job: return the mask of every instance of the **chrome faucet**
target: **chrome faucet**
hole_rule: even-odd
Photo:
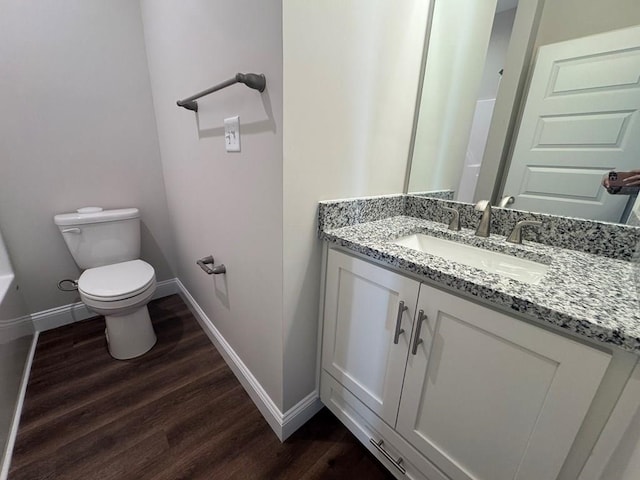
[[[522,228],[525,226],[541,226],[542,222],[538,221],[528,220],[524,220],[516,223],[512,231],[506,241],[511,243],[520,244],[522,243]]]
[[[515,202],[515,198],[512,196],[504,196],[499,202],[497,206],[501,208],[505,208],[509,205],[513,204]]]
[[[485,200],[481,200],[475,205],[475,209],[479,211],[483,211],[482,217],[480,222],[476,230],[475,235],[482,237],[489,237],[491,228],[491,205],[489,201]]]
[[[445,211],[452,213],[452,215],[448,228],[450,230],[456,231],[460,231],[461,227],[460,228],[459,212],[457,209],[448,207],[443,207]]]

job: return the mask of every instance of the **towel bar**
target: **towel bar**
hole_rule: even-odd
[[[266,86],[266,77],[262,74],[246,73],[248,74],[237,73],[234,77],[184,99],[176,101],[178,106],[197,112],[198,108],[197,99],[230,86],[236,83],[242,83],[251,88],[263,92]]]

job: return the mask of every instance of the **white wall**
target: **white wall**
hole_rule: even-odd
[[[404,176],[427,10],[423,2],[405,2],[399,6],[382,2],[297,2],[201,1],[180,5],[175,2],[142,0],[142,10],[169,207],[176,236],[179,277],[282,412],[290,408],[315,389],[316,338],[320,266],[316,226],[317,201],[327,198],[401,192]],[[237,71],[265,72],[268,87],[264,95],[237,85],[199,101],[199,115],[176,107],[175,101],[227,78]],[[237,114],[241,115],[242,153],[224,153],[222,119]],[[210,254],[227,266],[226,285],[203,274],[194,264],[196,258]],[[282,64],[284,54],[286,124],[282,116]]]
[[[143,22],[169,209],[176,238],[178,275],[180,279],[278,407],[282,408],[282,100],[282,13],[280,0],[259,1],[231,0],[178,2],[171,0],[141,0]],[[268,88],[261,94],[242,85],[235,85],[199,100],[199,114],[175,106],[176,101],[232,77],[237,72],[265,73]],[[240,115],[241,153],[225,153],[223,118]],[[195,265],[196,259],[211,254],[228,269],[225,276],[208,276]]]
[[[637,0],[547,0],[545,3],[536,39],[536,47],[544,45],[623,28],[640,24],[640,6]]]
[[[510,38],[516,11],[515,7],[495,14],[494,18],[477,100],[468,142],[464,165],[456,195],[457,201],[472,202],[476,188],[477,181],[487,141],[495,102],[501,78],[500,72],[504,67]]]
[[[500,75],[499,71],[504,68],[508,46],[515,17],[516,8],[496,13],[494,18],[481,81],[479,89],[478,100],[491,99],[495,99],[498,91]]]
[[[428,10],[428,2],[413,0],[397,2],[363,0],[310,2],[283,0],[284,76],[284,368],[285,381],[284,404],[288,408],[314,388],[318,294],[320,289],[320,245],[316,233],[317,201],[326,199],[402,192],[403,188]]]
[[[57,291],[56,282],[64,278],[77,278],[79,273],[52,218],[55,213],[72,211],[81,206],[98,205],[107,208],[138,206],[142,211],[143,257],[155,266],[158,280],[171,278],[173,253],[138,3],[127,0],[102,1],[98,0],[25,0],[2,3],[0,19],[0,103],[2,110],[0,117],[0,221],[30,313],[77,301],[76,295]]]
[[[457,190],[464,164],[466,151],[491,32],[496,5],[496,0],[480,2],[472,0],[452,0],[445,2],[436,2],[428,49],[424,80],[408,192],[448,189]]]

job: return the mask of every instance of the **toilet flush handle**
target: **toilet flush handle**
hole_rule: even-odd
[[[73,227],[71,228],[67,228],[62,230],[62,233],[72,233],[77,234],[81,233],[81,229],[77,227]]]

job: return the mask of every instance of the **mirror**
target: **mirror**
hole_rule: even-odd
[[[611,170],[626,171],[640,167],[640,9],[623,0],[554,1],[530,0],[435,0],[425,43],[425,58],[405,188],[406,193],[433,195],[468,202],[491,198],[492,203],[519,209],[575,217],[640,225],[640,202],[635,195],[609,194],[601,184],[603,176]],[[514,203],[506,204],[508,197],[514,197]]]

